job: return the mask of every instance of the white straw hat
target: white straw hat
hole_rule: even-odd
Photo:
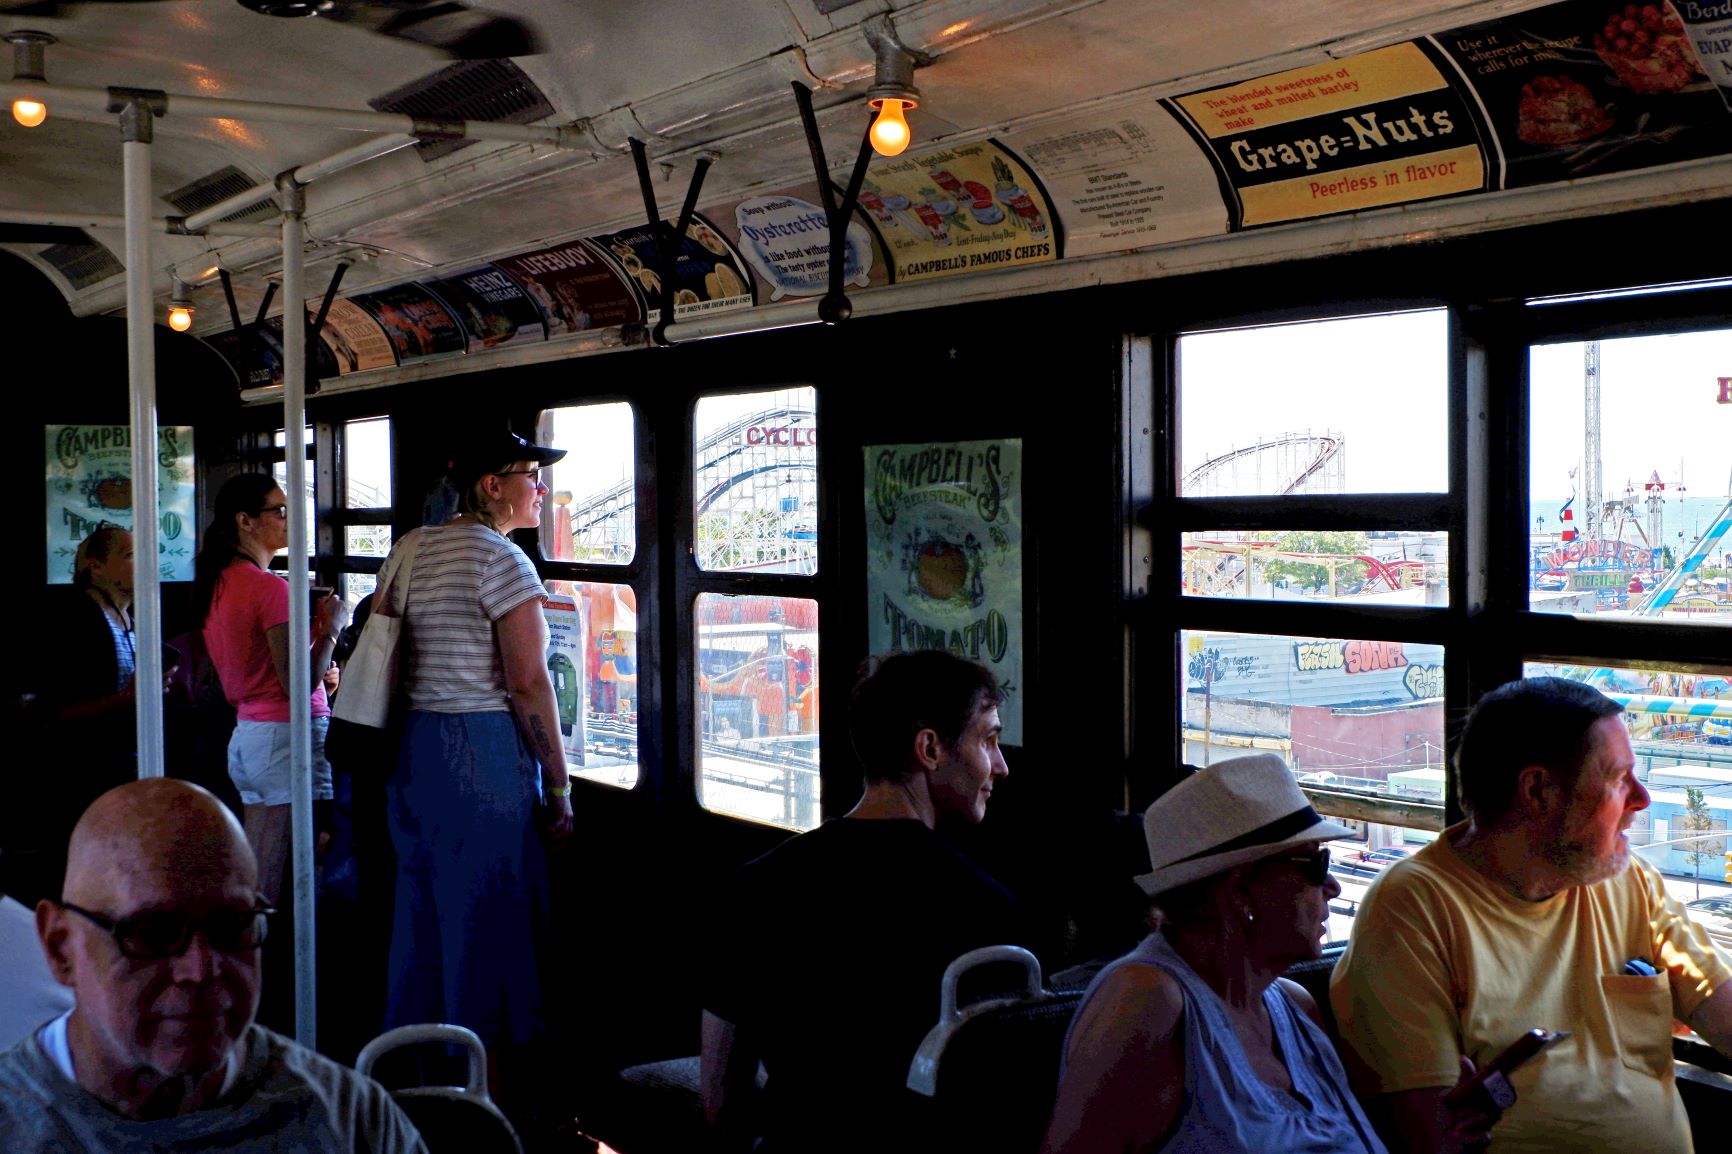
[[[1235,866],[1273,855],[1288,847],[1352,834],[1350,828],[1322,817],[1312,808],[1284,761],[1269,753],[1226,760],[1181,781],[1147,808],[1143,821],[1153,871],[1135,879],[1150,896],[1223,872]]]

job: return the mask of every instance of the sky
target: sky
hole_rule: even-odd
[[[1421,492],[1447,489],[1447,409],[1446,318],[1440,310],[1325,322],[1187,335],[1181,339],[1181,453],[1184,472],[1230,449],[1282,434],[1335,431],[1346,437],[1346,476],[1348,492]],[[1606,497],[1622,496],[1629,482],[1638,487],[1656,471],[1670,485],[1682,478],[1692,499],[1724,497],[1732,480],[1732,405],[1717,404],[1719,376],[1732,376],[1732,330],[1602,341],[1600,354],[1602,477]],[[1531,494],[1537,498],[1568,497],[1583,458],[1584,346],[1578,343],[1536,346],[1531,353]]]

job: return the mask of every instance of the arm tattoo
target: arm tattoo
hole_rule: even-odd
[[[541,716],[531,716],[528,721],[536,754],[543,767],[553,764],[556,759],[562,760],[558,745],[551,740]]]

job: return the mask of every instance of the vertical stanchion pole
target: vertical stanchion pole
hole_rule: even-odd
[[[129,372],[131,478],[134,546],[135,700],[138,776],[162,776],[164,772],[162,633],[159,590],[158,433],[156,407],[154,306],[151,279],[151,235],[153,110],[147,98],[134,96],[119,107],[124,180],[127,325]]]
[[[290,768],[295,957],[296,1040],[310,1048],[316,1047],[314,841],[312,814],[310,620],[310,584],[308,578],[305,427],[306,333],[303,238],[304,188],[286,173],[278,181],[282,215],[285,461],[288,540]]]

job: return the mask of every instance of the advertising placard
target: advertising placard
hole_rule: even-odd
[[[550,636],[547,662],[553,685],[563,744],[568,761],[571,765],[584,765],[586,756],[586,713],[585,656],[583,616],[576,600],[569,595],[557,594],[549,597],[543,606]]]
[[[813,201],[791,194],[750,197],[734,206],[734,218],[739,237],[739,248],[773,301],[787,297],[822,296],[828,291],[829,233],[823,208]],[[873,243],[867,228],[851,219],[845,233],[844,286],[865,287],[873,281]]]
[[[350,298],[376,320],[396,351],[399,364],[407,365],[433,357],[465,352],[466,342],[464,330],[442,303],[420,284],[412,282]]]
[[[1688,35],[1698,63],[1710,81],[1715,83],[1725,106],[1732,111],[1732,0],[1676,0],[1671,6],[1679,17]]]
[[[722,309],[749,307],[753,301],[751,274],[745,261],[707,220],[694,215],[675,259],[673,294],[676,318]],[[648,225],[590,239],[594,246],[612,258],[637,285],[646,303],[646,324],[658,324],[664,295],[661,280],[662,261],[658,244]]]
[[[1042,187],[1021,161],[995,142],[988,141],[878,160],[869,167],[860,196],[860,206],[871,216],[886,247],[898,282],[1049,262],[1060,254],[1060,233]]]
[[[1227,233],[1230,222],[1213,166],[1167,109],[1153,100],[1133,106],[1077,117],[1008,135],[1005,140],[1040,176],[1052,203],[1064,222],[1065,256],[1091,255]]]
[[[1406,43],[1176,98],[1175,104],[1211,150],[1237,200],[1237,226],[1250,227],[1481,190],[1486,186],[1486,165],[1476,127],[1466,101],[1418,44]]]
[[[319,334],[335,360],[340,375],[375,369],[395,367],[397,360],[392,342],[372,315],[350,300],[340,298],[333,301]],[[316,318],[316,307],[309,307],[309,323]]]
[[[1022,744],[1023,573],[1022,569],[1021,444],[1020,439],[952,443],[868,446],[864,450],[866,509],[868,648],[874,654],[942,648],[988,666],[998,679],[1006,698],[1000,708],[1004,744]]]
[[[48,425],[45,430],[46,516],[46,555],[48,584],[70,584],[73,579],[73,564],[78,544],[104,522],[130,530],[133,526],[130,425]],[[157,433],[159,578],[163,581],[191,581],[197,548],[196,535],[195,466],[193,430],[190,426],[160,426]]]
[[[427,288],[441,299],[466,330],[472,348],[493,348],[516,342],[546,340],[547,332],[541,311],[518,284],[497,268],[488,266],[426,283]]]
[[[558,336],[597,328],[642,322],[644,313],[635,290],[627,285],[619,273],[583,240],[575,240],[536,252],[502,258],[492,263],[512,277],[536,302],[545,317],[549,336]]]
[[[1632,6],[1577,0],[1458,29],[1430,38],[1471,85],[1489,121],[1489,131],[1501,156],[1503,172],[1494,187],[1522,187],[1654,166],[1723,153],[1729,146],[1727,108],[1692,45],[1692,35],[1671,6],[1660,2]],[[1691,11],[1705,13],[1716,5],[1696,5]],[[1699,37],[1712,47],[1712,34]]]

